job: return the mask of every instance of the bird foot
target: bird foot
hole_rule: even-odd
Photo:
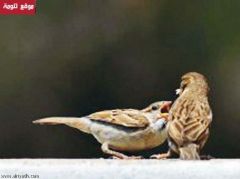
[[[150,156],[151,159],[159,159],[164,160],[168,158],[169,158],[169,157],[168,153],[165,153],[161,154],[155,154]]]
[[[133,160],[139,159],[143,159],[143,157],[141,156],[126,156],[122,157],[113,156],[109,157],[112,159],[125,160],[132,160],[135,159]]]

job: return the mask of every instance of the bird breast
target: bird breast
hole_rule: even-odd
[[[108,142],[111,147],[111,148],[122,151],[136,151],[148,149],[156,147],[163,143],[166,139],[167,137],[167,133],[165,129],[165,121],[161,120],[160,120],[156,122],[157,123],[152,124],[145,128],[131,128],[114,125],[108,125],[101,123],[94,123],[91,127],[91,132],[97,140],[101,143]]]

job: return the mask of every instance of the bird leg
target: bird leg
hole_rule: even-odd
[[[119,152],[114,151],[109,148],[109,144],[107,143],[103,143],[101,147],[101,148],[104,153],[114,156],[111,158],[116,159],[140,159],[143,157],[139,156],[128,156],[123,154]]]
[[[158,154],[152,155],[151,154],[150,158],[155,159],[166,159],[170,157],[171,157],[172,153],[170,149],[167,153]]]

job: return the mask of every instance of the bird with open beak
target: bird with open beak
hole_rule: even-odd
[[[98,142],[102,144],[101,148],[104,153],[108,154],[120,159],[138,159],[142,157],[138,156],[127,156],[121,152],[127,151],[131,151],[129,152],[151,149],[160,145],[165,141],[167,137],[166,126],[168,118],[168,112],[170,108],[171,102],[169,101],[160,101],[152,104],[144,109],[140,110],[134,109],[123,109],[107,110],[94,113],[84,117],[53,117],[45,118],[33,121],[33,123],[38,124],[54,125],[63,124],[77,129],[83,132],[91,134],[96,138]]]

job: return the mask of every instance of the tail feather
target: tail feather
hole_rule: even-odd
[[[86,133],[90,133],[90,131],[91,121],[86,117],[79,118],[75,117],[48,117],[50,118],[45,118],[33,121],[34,124],[47,125],[59,125],[63,124],[71,127],[76,128]]]
[[[198,148],[199,150],[199,146],[195,144],[189,144],[183,147],[179,148],[180,154],[180,159],[187,160],[200,160],[199,152]]]

